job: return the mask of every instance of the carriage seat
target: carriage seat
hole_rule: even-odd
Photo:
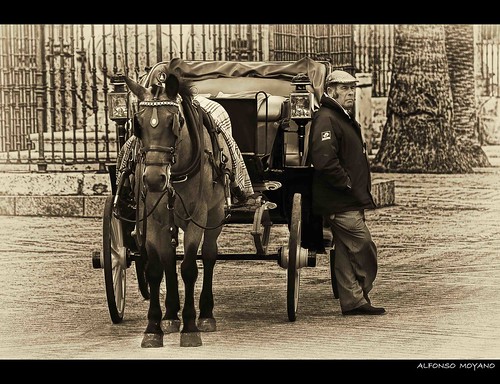
[[[269,121],[275,121],[281,117],[282,111],[282,105],[286,98],[282,96],[271,95],[262,91],[254,92],[256,91],[247,91],[231,94],[220,92],[216,95],[211,97],[215,99],[226,98],[250,98],[257,99],[258,104],[257,109],[257,113],[258,121],[265,121],[267,111],[267,117]],[[265,97],[266,95],[268,98],[267,102],[268,102],[267,110],[266,112]]]
[[[254,187],[258,189],[258,185],[264,183],[264,173],[268,166],[267,162],[269,158],[279,127],[283,120],[288,118],[288,99],[281,96],[270,95],[264,92],[246,91],[232,94],[220,93],[208,97],[221,104],[226,110],[231,120],[232,130],[232,135],[240,150]]]
[[[226,110],[230,116],[232,127],[232,134],[242,153],[250,153],[262,157],[270,154],[277,131],[282,120],[288,117],[288,111],[284,106],[287,102],[286,97],[270,95],[261,91],[256,92],[251,91],[232,94],[227,94],[220,92],[214,96],[211,95],[210,98],[220,103]]]

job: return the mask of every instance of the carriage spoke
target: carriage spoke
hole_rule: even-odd
[[[118,267],[114,272],[114,287],[116,304],[117,308],[121,311],[123,311],[124,306],[125,284],[125,271],[120,267]]]
[[[123,246],[124,242],[122,229],[122,225],[119,219],[118,219],[113,216],[111,219],[111,248],[113,268],[115,268],[116,264],[121,264],[124,268],[126,265],[126,260],[122,260],[125,256],[125,250]]]
[[[113,322],[116,323],[122,322],[125,302],[126,262],[127,251],[124,245],[121,222],[113,214],[113,196],[111,195],[106,199],[105,210],[103,217],[103,233],[104,241],[103,245],[104,267],[104,272],[109,311]]]

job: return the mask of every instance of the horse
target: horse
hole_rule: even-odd
[[[202,346],[201,332],[216,332],[216,321],[214,317],[213,274],[218,254],[217,240],[228,217],[230,166],[230,158],[224,155],[228,147],[214,135],[213,120],[195,103],[191,84],[177,72],[173,72],[165,68],[152,75],[151,85],[147,87],[125,75],[126,84],[137,100],[137,111],[134,117],[134,134],[142,141],[134,172],[134,193],[137,198],[135,235],[141,256],[145,258],[145,274],[150,290],[149,308],[147,314],[147,324],[141,344],[142,348],[163,347],[163,335],[180,331],[180,346],[185,347]],[[180,272],[184,285],[184,301],[182,311],[182,329],[178,313],[181,308],[176,264],[179,229],[182,229],[184,252],[180,266]],[[196,322],[195,286],[198,276],[198,252],[200,245],[203,268],[203,279],[199,302],[199,316]],[[163,318],[160,302],[160,286],[164,275],[166,283],[165,312]]]

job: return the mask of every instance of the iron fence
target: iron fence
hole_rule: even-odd
[[[353,30],[355,54],[354,59],[356,72],[369,73],[372,77],[372,97],[387,97],[389,92],[394,51],[394,35],[395,25],[374,24],[376,25],[356,25]],[[475,59],[479,73],[475,73],[478,80],[477,87],[480,96],[487,97],[500,97],[500,25],[475,25]]]
[[[81,165],[90,169],[116,159],[117,150],[115,125],[108,120],[107,96],[110,91],[109,75],[119,72],[137,78],[156,62],[178,57],[186,60],[293,61],[308,56],[312,59],[331,62],[333,68],[372,74],[372,97],[386,97],[389,91],[394,47],[394,25],[327,25],[323,24],[299,25],[233,25],[227,24],[193,25],[0,25],[0,164],[35,164],[40,170],[52,164],[59,170],[73,169]],[[481,25],[476,27],[476,55],[481,95],[499,97],[500,55],[500,25]]]
[[[481,96],[500,97],[500,25],[482,25],[477,28],[476,55],[479,63],[480,73],[478,77],[482,83],[480,88],[481,92]]]
[[[115,161],[117,152],[115,125],[109,122],[107,96],[110,90],[109,76],[119,72],[137,78],[156,62],[179,58],[191,60],[268,61],[296,60],[305,56],[329,61],[341,68],[352,68],[352,27],[339,25],[321,26],[251,25],[124,25],[0,25],[0,164],[37,164],[42,171],[49,165],[56,165],[59,170],[73,169],[81,164],[87,166]]]
[[[357,25],[354,32],[355,62],[356,72],[361,73],[367,73],[371,74],[372,80],[372,97],[387,97],[390,85],[392,64],[394,49],[394,25]]]

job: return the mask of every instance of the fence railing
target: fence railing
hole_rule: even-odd
[[[0,25],[0,164],[34,164],[41,169],[49,165],[56,165],[60,171],[82,165],[88,167],[114,161],[117,153],[115,127],[108,119],[107,95],[110,91],[109,76],[120,71],[136,78],[156,62],[177,57],[189,60],[291,61],[308,56],[316,60],[328,61],[336,68],[372,74],[372,97],[386,97],[389,91],[394,47],[394,25],[326,25],[322,24],[302,25],[231,25],[227,24],[186,25]],[[477,25],[476,55],[481,81],[480,91],[482,95],[499,97],[500,55],[500,25]]]
[[[177,58],[192,60],[271,61],[297,60],[305,56],[330,61],[337,68],[353,69],[352,26],[338,25],[291,26],[284,25],[126,25],[0,25],[0,164],[37,164],[40,170],[54,163],[62,170],[81,165],[109,163],[116,158],[115,125],[109,122],[107,96],[110,91],[109,76],[119,72],[137,78],[156,62]]]
[[[476,48],[477,54],[476,58],[479,63],[480,73],[478,77],[483,83],[480,89],[482,96],[499,97],[500,95],[500,25],[481,25],[478,26]]]
[[[370,73],[372,77],[372,97],[387,97],[389,92],[394,49],[394,33],[395,25],[374,24],[376,25],[356,25],[353,30],[354,38],[354,57],[356,72]],[[475,38],[476,51],[475,56],[480,73],[476,74],[479,81],[477,85],[480,96],[495,97],[500,97],[500,25],[476,25]]]
[[[391,74],[394,46],[394,25],[357,25],[354,32],[355,60],[356,72],[367,73],[372,74],[372,97],[382,97],[387,96],[391,78]]]

